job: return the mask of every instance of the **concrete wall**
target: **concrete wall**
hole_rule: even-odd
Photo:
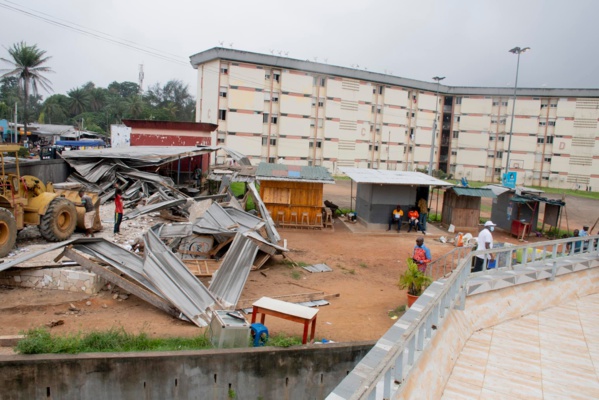
[[[324,399],[373,346],[373,341],[348,344],[333,344],[305,346],[287,349],[273,348],[172,352],[122,353],[60,355],[0,356],[0,375],[2,379],[1,399],[37,399],[42,398],[65,399],[115,399],[119,398],[136,399],[229,399],[229,393],[234,393],[237,400],[276,399]]]
[[[41,179],[45,183],[52,182],[54,183],[65,182],[70,173],[68,164],[63,159],[57,159],[55,160],[33,160],[19,163],[20,171],[21,176],[26,175],[31,175]],[[10,173],[15,173],[15,168],[14,164],[6,163],[5,166],[6,171]]]

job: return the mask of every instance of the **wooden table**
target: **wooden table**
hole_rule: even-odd
[[[304,324],[304,329],[303,333],[302,344],[306,344],[308,339],[308,332],[311,323],[310,341],[314,340],[317,313],[320,310],[267,297],[263,297],[253,304],[252,318],[251,322],[256,323],[257,314],[261,313],[261,322],[263,325],[267,314],[287,320]]]

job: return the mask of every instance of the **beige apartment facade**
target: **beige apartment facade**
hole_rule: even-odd
[[[340,167],[352,167],[410,171],[428,168],[436,108],[437,124],[433,168],[459,179],[463,177],[473,181],[498,182],[506,167],[514,88],[454,87],[332,65],[223,48],[214,48],[189,57],[198,72],[196,122],[219,124],[211,144],[230,147],[247,155],[254,164],[283,160],[288,165],[324,166],[335,175]],[[508,170],[518,172],[518,184],[580,189],[599,190],[599,89],[571,89],[519,88],[517,94]],[[217,155],[217,162],[224,162],[224,155]]]

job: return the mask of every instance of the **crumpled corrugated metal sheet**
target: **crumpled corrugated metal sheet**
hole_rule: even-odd
[[[178,206],[186,203],[186,199],[174,199],[176,200],[171,200],[139,207],[129,212],[123,216],[123,221],[137,217],[141,215],[160,210]]]
[[[262,199],[256,187],[254,182],[250,182],[247,186],[251,193],[254,199],[256,205],[260,213],[265,221],[267,222],[266,225],[267,234],[271,243],[277,244],[281,239],[275,227],[275,224]]]
[[[265,221],[262,219],[249,213],[239,209],[231,207],[225,207],[224,209],[241,228],[246,228],[242,230],[258,230],[265,225]]]
[[[238,301],[250,271],[258,250],[258,246],[242,234],[238,233],[226,254],[220,267],[213,279],[209,289],[212,294],[219,300],[225,309],[230,309],[234,308]]]
[[[143,271],[152,281],[167,299],[179,309],[187,318],[200,327],[207,326],[210,321],[209,313],[212,309],[219,308],[218,301],[210,292],[161,241],[151,229],[144,234],[145,252]]]

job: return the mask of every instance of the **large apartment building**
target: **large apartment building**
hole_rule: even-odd
[[[342,166],[394,170],[428,169],[430,159],[434,119],[438,117],[433,164],[433,169],[475,181],[498,182],[506,167],[514,88],[456,87],[326,64],[222,48],[213,48],[190,57],[193,67],[198,70],[196,122],[219,124],[212,144],[230,147],[245,154],[254,162],[275,162],[283,158],[286,164],[324,166],[334,173]],[[508,170],[518,172],[518,184],[599,190],[599,89],[518,88]]]

